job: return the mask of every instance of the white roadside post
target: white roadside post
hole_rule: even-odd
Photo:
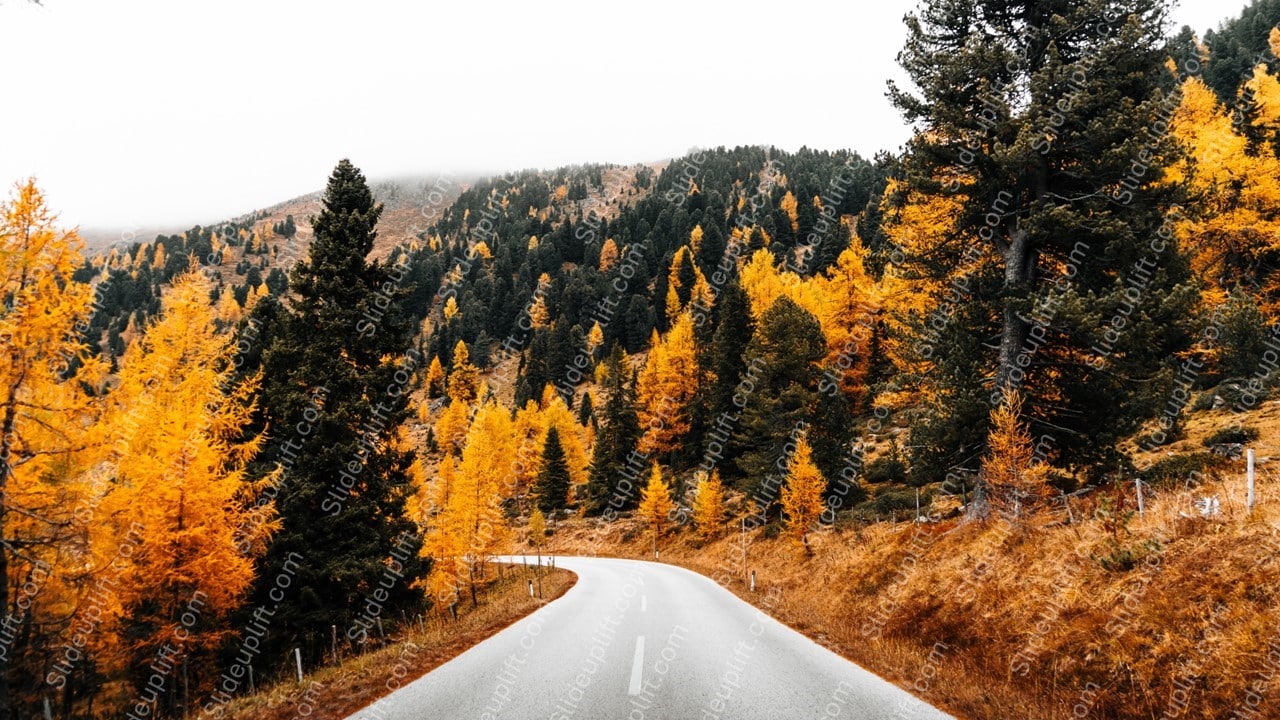
[[[1247,460],[1247,509],[1250,515],[1254,507],[1256,497],[1255,484],[1255,450],[1249,449],[1246,454]]]

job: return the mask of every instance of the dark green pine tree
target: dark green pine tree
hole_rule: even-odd
[[[1190,343],[1189,320],[1195,296],[1177,242],[1157,237],[1176,190],[1159,181],[1176,148],[1163,132],[1179,100],[1168,93],[1162,25],[1168,6],[1164,0],[1137,0],[1119,5],[1111,0],[931,0],[907,18],[908,40],[898,59],[915,87],[910,92],[891,85],[890,95],[907,120],[923,130],[909,142],[903,168],[904,186],[924,197],[954,195],[961,203],[946,242],[922,252],[907,247],[906,272],[940,280],[957,311],[942,319],[964,342],[919,334],[932,347],[934,368],[922,381],[938,399],[928,435],[914,458],[940,481],[949,470],[972,466],[984,454],[990,405],[1010,389],[1021,388],[1036,437],[1052,436],[1056,463],[1096,473],[1119,464],[1116,444],[1162,407],[1171,389],[1172,358]],[[1128,323],[1102,353],[1103,333],[1117,313]],[[987,404],[959,412],[945,405],[949,396],[970,404],[984,396]],[[962,258],[967,247],[982,252],[978,261]],[[1128,306],[1127,290],[1140,285],[1139,297]],[[963,287],[952,283],[961,274],[968,279]]]
[[[516,389],[515,402],[517,408],[522,408],[529,400],[540,401],[545,386],[552,380],[548,371],[548,357],[550,353],[550,333],[545,327],[534,331],[532,340],[527,350],[521,357],[520,376]]]
[[[538,508],[545,514],[550,516],[567,507],[570,484],[570,475],[565,452],[557,428],[551,427],[548,432],[542,454],[542,464],[538,476],[535,489]]]
[[[601,425],[595,441],[584,498],[588,514],[598,515],[610,507],[621,510],[633,507],[638,503],[640,488],[638,484],[643,478],[629,477],[636,473],[628,471],[628,458],[635,449],[642,432],[635,409],[634,384],[621,348],[615,345],[608,361],[606,386],[607,400],[602,409]]]
[[[710,279],[719,265],[723,261],[727,245],[719,225],[715,223],[704,225],[703,237],[697,253],[697,261],[705,276]]]
[[[817,318],[783,295],[761,316],[759,326],[744,353],[746,368],[743,383],[736,393],[745,400],[739,433],[740,453],[736,462],[746,478],[743,488],[757,507],[769,512],[776,505],[788,458],[788,443],[811,430],[820,406],[821,371],[818,364],[826,356],[826,343]],[[819,466],[828,478],[830,469]]]
[[[579,424],[586,426],[595,422],[592,395],[588,392],[584,392],[579,409]]]
[[[676,276],[681,286],[677,290],[677,296],[682,306],[686,306],[690,299],[693,287],[696,282],[696,274],[694,261],[691,257],[691,253],[687,252],[682,254],[682,259],[676,270]]]
[[[708,362],[714,379],[704,391],[708,410],[707,431],[697,449],[718,462],[724,480],[731,483],[740,476],[734,463],[727,463],[723,460],[737,457],[741,450],[736,434],[727,430],[738,426],[742,409],[734,403],[735,391],[742,379],[745,366],[743,356],[754,332],[754,323],[746,294],[736,279],[724,287],[716,300],[717,324],[710,345]]]
[[[382,205],[376,204],[362,172],[343,159],[330,176],[320,213],[312,221],[314,236],[308,259],[297,264],[289,281],[294,293],[288,308],[276,308],[273,333],[263,357],[262,419],[273,435],[262,470],[284,466],[276,502],[282,525],[266,551],[249,607],[275,608],[262,657],[280,662],[287,647],[300,647],[317,661],[335,624],[341,633],[357,625],[390,567],[400,568],[380,606],[382,616],[393,618],[422,609],[422,592],[411,587],[427,570],[417,556],[420,542],[404,512],[413,453],[399,450],[392,440],[400,424],[408,417],[406,383],[421,360],[406,352],[411,342],[410,328],[398,310],[399,292],[382,292],[393,286],[386,265],[369,261]],[[393,552],[400,562],[388,564]]]

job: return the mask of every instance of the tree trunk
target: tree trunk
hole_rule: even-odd
[[[0,424],[0,540],[4,539],[7,525],[7,485],[12,472],[11,460],[14,449],[12,445],[13,430],[16,424],[16,387],[10,389],[5,407],[3,420]],[[9,720],[14,717],[14,709],[12,703],[9,682],[10,659],[15,648],[11,649],[0,662],[0,720]],[[8,577],[8,546],[0,549],[0,611],[7,622],[10,616]]]
[[[1030,323],[1018,311],[1015,304],[1019,290],[1028,286],[1032,280],[1036,261],[1036,252],[1031,248],[1027,230],[1015,229],[1009,235],[1008,245],[1004,250],[1004,289],[1006,293],[1004,300],[1003,321],[999,352],[996,388],[999,392],[1011,389],[1016,363],[1024,348],[1030,329]]]

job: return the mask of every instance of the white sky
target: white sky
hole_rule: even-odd
[[[347,155],[371,177],[451,171],[497,171],[588,162],[628,163],[677,156],[695,146],[771,144],[781,147],[852,148],[866,155],[900,146],[908,133],[884,96],[885,79],[900,74],[894,59],[905,37],[901,19],[917,0],[791,1],[767,5],[663,0],[618,4],[587,0],[413,2],[304,0],[47,0],[39,7],[22,0],[0,0],[0,59],[8,89],[0,116],[0,185],[34,175],[66,223],[99,228],[212,223],[320,188],[337,160]],[[1183,0],[1174,18],[1203,32],[1244,4]]]

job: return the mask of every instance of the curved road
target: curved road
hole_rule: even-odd
[[[557,557],[557,566],[577,572],[578,582],[567,594],[433,671],[352,716],[350,720],[721,720],[854,718],[918,720],[950,717],[884,680],[829,651],[774,620],[705,577],[674,566],[632,560]]]

